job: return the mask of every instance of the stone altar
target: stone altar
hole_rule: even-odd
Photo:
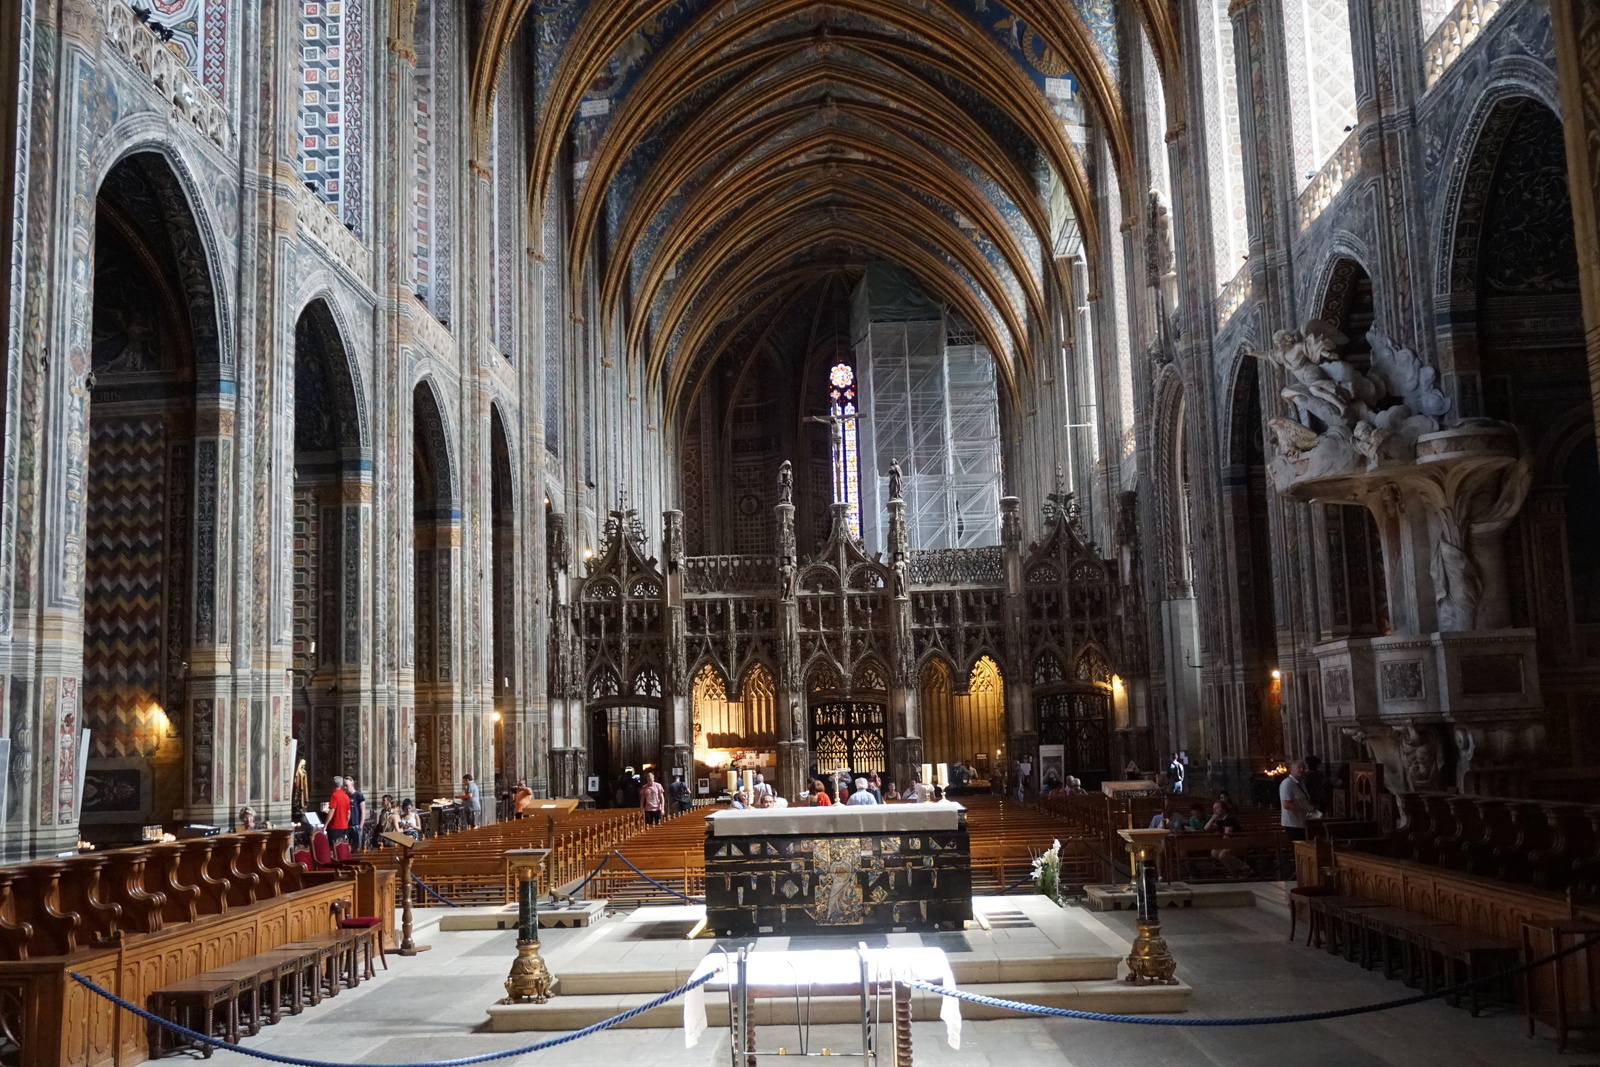
[[[964,806],[947,802],[718,812],[708,818],[705,845],[707,925],[722,935],[844,933],[901,928],[915,930],[958,929],[972,916],[970,849]]]

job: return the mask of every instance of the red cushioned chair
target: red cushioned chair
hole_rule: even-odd
[[[381,917],[363,916],[353,916],[347,914],[352,908],[348,901],[337,901],[334,905],[337,928],[349,930],[370,930],[383,926]],[[383,944],[383,937],[380,931],[373,939],[384,969],[387,970],[386,954]],[[371,971],[370,954],[366,965]]]

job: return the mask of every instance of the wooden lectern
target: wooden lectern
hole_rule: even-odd
[[[400,850],[399,865],[399,876],[401,884],[402,934],[398,955],[408,957],[430,949],[428,945],[417,946],[413,940],[412,887],[412,864],[414,851],[421,845],[420,841],[400,832],[386,831],[379,836],[394,845]]]

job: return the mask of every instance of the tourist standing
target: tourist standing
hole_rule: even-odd
[[[674,814],[681,814],[690,810],[692,806],[692,801],[689,789],[683,779],[682,775],[675,775],[670,790]]]
[[[850,806],[869,805],[879,805],[879,799],[869,790],[867,778],[860,777],[855,779],[853,789],[845,803]]]
[[[763,796],[775,796],[773,788],[770,784],[766,783],[762,774],[758,773],[754,776],[752,792],[753,797],[758,800]]]
[[[348,843],[351,808],[350,795],[344,788],[344,777],[335,775],[333,790],[326,804],[328,840],[330,847],[342,840]]]
[[[644,812],[645,826],[654,826],[663,821],[665,801],[665,789],[656,781],[653,772],[645,772],[644,781],[639,793],[640,805]]]
[[[345,788],[351,798],[351,808],[350,821],[351,833],[350,838],[352,852],[361,850],[364,844],[366,821],[366,799],[363,793],[358,789],[356,781],[353,777],[345,776]]]
[[[812,805],[817,807],[832,806],[833,802],[824,783],[819,779],[812,781]]]
[[[474,827],[478,825],[481,812],[481,800],[479,787],[471,774],[467,774],[462,777],[463,791],[457,798],[463,802],[468,828]]]
[[[1304,840],[1306,836],[1306,819],[1317,814],[1317,809],[1305,787],[1304,781],[1307,771],[1305,760],[1296,760],[1290,766],[1289,771],[1280,784],[1279,791],[1281,814],[1281,825],[1290,840]]]

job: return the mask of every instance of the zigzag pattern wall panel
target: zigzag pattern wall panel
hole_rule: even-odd
[[[92,755],[103,758],[127,758],[153,755],[161,739],[161,727],[149,713],[161,701],[164,535],[166,493],[164,428],[158,421],[95,420],[90,459],[85,598],[85,724],[93,733]]]

